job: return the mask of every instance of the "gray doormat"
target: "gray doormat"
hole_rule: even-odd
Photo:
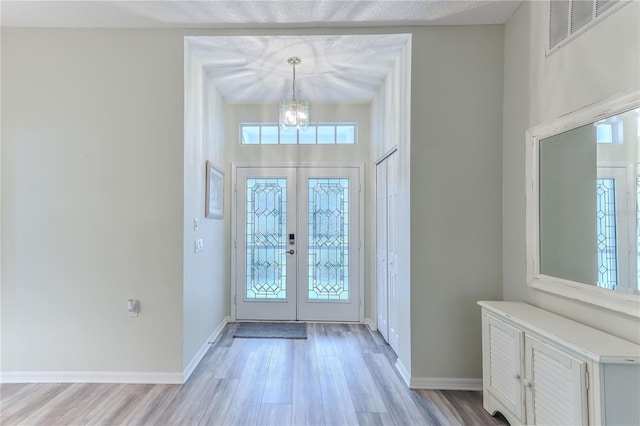
[[[261,322],[240,322],[235,331],[233,337],[246,338],[273,338],[296,339],[307,339],[307,323],[283,323]]]

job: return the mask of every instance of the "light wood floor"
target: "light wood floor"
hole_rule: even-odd
[[[144,424],[155,425],[336,425],[499,425],[507,422],[490,416],[482,409],[481,392],[441,391],[410,391],[393,368],[396,357],[377,332],[371,332],[365,325],[323,324],[308,324],[308,340],[262,339],[241,339],[231,337],[236,324],[229,324],[185,385],[61,384],[1,384],[0,425]]]

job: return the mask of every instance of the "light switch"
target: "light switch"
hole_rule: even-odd
[[[196,239],[194,242],[194,252],[197,252],[195,253],[202,251],[204,248],[204,243],[203,239]]]
[[[193,220],[193,225],[194,231],[197,231],[199,226],[198,227],[199,223],[198,225],[198,220],[199,219],[195,218]]]

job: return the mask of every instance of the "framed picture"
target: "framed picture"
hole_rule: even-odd
[[[224,198],[224,173],[211,162],[207,160],[206,165],[206,189],[205,212],[205,218],[223,218]]]

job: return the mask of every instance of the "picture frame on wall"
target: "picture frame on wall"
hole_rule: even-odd
[[[223,171],[214,165],[211,161],[206,161],[206,182],[205,217],[208,218],[215,218],[219,219],[223,218],[224,200],[224,175]]]

